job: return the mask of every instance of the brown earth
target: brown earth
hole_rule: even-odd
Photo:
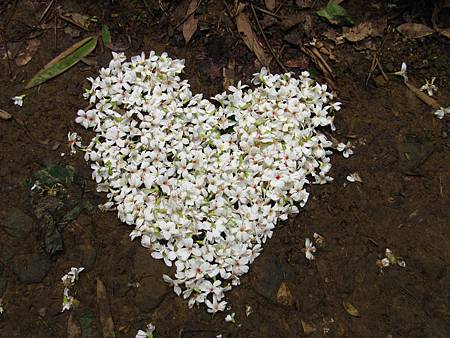
[[[242,79],[246,82],[261,66],[239,36],[232,18],[233,4],[228,0],[229,12],[222,1],[202,1],[194,16],[199,20],[197,29],[188,45],[184,42],[182,27],[189,1],[55,1],[40,23],[40,18],[50,1],[25,0],[0,2],[0,107],[15,118],[0,121],[0,296],[3,300],[4,313],[0,317],[0,337],[67,337],[69,312],[60,313],[63,289],[60,279],[72,266],[85,266],[74,293],[81,305],[72,311],[73,322],[82,329],[82,337],[102,337],[96,295],[96,279],[100,278],[106,285],[116,337],[132,337],[150,321],[156,325],[155,337],[286,337],[450,337],[450,290],[449,119],[435,119],[431,109],[416,97],[393,73],[406,61],[410,81],[419,87],[434,75],[439,89],[435,98],[444,106],[450,105],[450,39],[436,33],[419,39],[408,39],[394,29],[404,22],[415,22],[430,25],[434,7],[440,28],[449,27],[449,8],[442,7],[443,1],[344,1],[342,5],[356,24],[377,21],[377,26],[388,23],[379,35],[356,42],[345,41],[337,45],[322,34],[340,35],[343,28],[332,25],[316,15],[315,11],[324,7],[327,1],[275,1],[275,12],[284,19],[279,20],[257,9],[258,17],[271,45],[284,64],[299,67],[288,70],[298,73],[307,68],[322,83],[326,79],[310,58],[301,52],[299,46],[315,38],[326,46],[319,50],[334,71],[337,95],[344,104],[335,121],[338,130],[332,135],[339,140],[350,140],[356,145],[355,154],[347,160],[338,154],[332,156],[334,183],[309,188],[313,196],[298,217],[279,225],[264,251],[228,298],[238,321],[234,324],[224,322],[224,314],[210,315],[202,308],[187,309],[187,302],[172,294],[160,276],[171,271],[160,262],[153,260],[145,249],[128,239],[129,227],[119,222],[114,213],[84,211],[72,221],[63,216],[83,199],[95,205],[105,200],[90,179],[90,170],[80,154],[61,157],[61,152],[68,153],[66,143],[68,131],[76,131],[88,139],[89,134],[73,123],[77,109],[87,106],[81,95],[88,76],[95,76],[98,67],[109,62],[110,50],[100,45],[89,58],[98,65],[79,64],[56,78],[30,90],[23,90],[25,82],[55,56],[83,37],[98,32],[103,23],[111,28],[113,48],[124,49],[128,57],[144,51],[168,52],[171,56],[186,59],[187,78],[195,91],[211,95],[223,90],[223,68],[235,64],[227,74],[227,81]],[[74,166],[78,175],[64,193],[42,200],[24,184],[35,172],[55,164]],[[58,18],[57,11],[78,13],[93,18],[88,32]],[[313,261],[307,261],[302,250],[305,237],[311,237],[315,231],[325,238]],[[30,39],[38,39],[40,45],[28,64],[20,67],[14,61]],[[405,260],[406,267],[393,266],[380,270],[375,261],[383,258],[386,247]],[[62,237],[63,249],[52,253],[44,236]],[[374,54],[387,74],[389,82],[382,79],[380,69],[376,68],[367,81]],[[244,9],[259,40],[266,47],[249,5]],[[364,183],[347,183],[346,175],[358,171]],[[14,106],[10,97],[27,93],[23,107]],[[276,62],[271,61],[271,72],[282,72]],[[252,1],[257,7],[266,8],[264,1]],[[248,304],[252,309],[250,316],[244,315]],[[300,5],[309,3],[314,7],[301,9]]]

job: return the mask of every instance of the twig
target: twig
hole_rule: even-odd
[[[189,13],[187,13],[183,19],[179,22],[175,28],[175,30],[179,28],[185,22],[196,12],[201,5],[202,4],[202,0],[199,0],[197,5],[196,8]]]
[[[51,0],[40,17],[39,21],[38,21],[40,24],[48,12],[49,10],[52,6],[55,0]]]
[[[282,20],[282,17],[274,13],[260,7],[256,6],[255,5],[255,9],[256,9],[261,12],[268,15],[273,17],[279,20]]]
[[[253,4],[250,4],[251,9],[254,17],[257,23],[257,25],[269,50],[276,61],[277,63],[285,73],[288,73],[288,71],[284,65],[280,60],[273,49],[268,40],[263,30],[258,18],[255,10]]]

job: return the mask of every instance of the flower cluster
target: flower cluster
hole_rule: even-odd
[[[107,193],[108,200],[101,209],[117,209],[119,219],[136,228],[130,234],[131,240],[140,237],[142,246],[150,249],[152,257],[176,268],[174,276],[163,276],[177,294],[189,300],[189,307],[203,302],[211,313],[225,310],[226,304],[224,293],[240,283],[240,276],[248,272],[249,266],[261,252],[263,244],[270,238],[278,221],[287,219],[289,214],[298,213],[308,200],[309,194],[305,187],[309,184],[323,184],[333,180],[328,174],[331,167],[329,155],[336,146],[319,130],[327,126],[334,130],[334,112],[340,110],[340,103],[332,102],[333,96],[324,85],[314,82],[306,71],[296,78],[291,74],[273,75],[264,68],[254,76],[251,88],[240,83],[208,100],[192,93],[188,82],[179,78],[185,65],[183,60],[172,59],[165,53],[159,56],[153,52],[147,57],[143,54],[126,61],[124,54],[114,54],[109,67],[101,69],[98,77],[88,79],[93,86],[84,93],[92,108],[78,111],[77,122],[86,128],[92,128],[96,134],[85,150],[85,159],[91,163],[92,177],[97,183],[98,191]],[[339,146],[341,151],[351,154],[351,144]]]
[[[77,303],[77,301],[74,297],[69,295],[70,288],[74,286],[76,281],[78,280],[79,273],[83,271],[84,267],[77,268],[73,267],[72,267],[70,271],[60,279],[62,280],[64,286],[64,290],[63,301],[62,310],[61,312],[71,309],[73,305]]]

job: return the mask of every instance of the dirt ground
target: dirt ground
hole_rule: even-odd
[[[450,39],[438,33],[415,39],[400,34],[396,28],[407,21],[450,28],[450,8],[445,7],[445,1],[345,1],[341,3],[355,24],[372,23],[380,31],[358,41],[336,40],[347,28],[332,24],[316,14],[328,1],[249,1],[243,10],[267,55],[271,56],[251,9],[252,3],[268,42],[283,65],[295,74],[307,69],[322,83],[331,78],[300,47],[316,39],[316,48],[333,71],[336,94],[344,106],[335,119],[337,131],[332,134],[337,139],[355,144],[355,154],[347,159],[336,153],[332,158],[334,183],[310,186],[312,197],[298,216],[280,224],[241,284],[229,293],[229,300],[236,317],[236,323],[224,322],[225,314],[210,315],[202,308],[188,309],[187,303],[168,289],[160,276],[172,272],[137,243],[129,240],[129,227],[118,220],[114,212],[106,213],[88,207],[67,216],[81,202],[94,205],[105,202],[105,196],[95,192],[89,168],[81,155],[67,156],[67,132],[75,130],[87,140],[90,134],[74,123],[77,110],[87,105],[82,96],[87,77],[96,75],[98,68],[109,61],[111,50],[101,45],[89,56],[89,64],[81,63],[57,77],[30,90],[24,90],[24,84],[51,59],[82,38],[100,32],[102,24],[107,24],[112,34],[112,48],[132,56],[144,51],[168,52],[173,57],[186,59],[186,76],[195,91],[210,96],[223,90],[224,81],[247,81],[262,66],[238,33],[234,15],[236,7],[233,1],[201,1],[192,17],[198,19],[198,25],[188,45],[183,35],[189,1],[126,0],[122,1],[19,0],[0,2],[0,108],[14,116],[8,120],[0,120],[0,297],[4,311],[0,316],[0,337],[102,337],[104,305],[96,296],[96,280],[101,279],[105,285],[116,337],[132,337],[150,321],[156,326],[155,337],[297,337],[450,337],[450,204],[450,168],[449,118],[438,120],[430,107],[416,97],[393,72],[398,71],[402,62],[407,63],[410,82],[418,87],[435,75],[438,89],[434,97],[445,107],[450,106]],[[73,167],[76,174],[61,195],[43,197],[31,192],[26,182],[38,172],[56,164]],[[85,266],[74,292],[81,305],[61,314],[63,287],[60,278],[73,266]],[[313,261],[307,261],[302,250],[305,237],[311,237],[315,231],[325,238]],[[375,261],[383,258],[386,247],[406,261],[406,267],[392,266],[380,270]],[[63,13],[77,13],[88,18],[88,31],[61,18]],[[363,183],[348,183],[345,176],[358,171]],[[14,106],[11,96],[26,94],[23,107]],[[37,40],[39,45],[34,55],[26,50],[29,40]],[[283,72],[273,58],[270,64],[271,72]],[[18,58],[31,55],[26,64],[18,66]],[[279,18],[263,12],[269,7]],[[377,61],[381,64],[371,72],[371,64]],[[246,317],[246,307],[251,305],[252,313]]]

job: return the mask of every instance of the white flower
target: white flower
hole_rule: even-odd
[[[250,315],[253,311],[251,306],[250,305],[246,305],[246,310],[245,312],[247,317],[251,316]]]
[[[76,147],[82,148],[81,139],[76,132],[69,132],[68,135],[68,146],[70,149],[70,154],[75,154],[76,152]],[[63,156],[64,152],[60,155]]]
[[[153,338],[153,333],[155,329],[155,326],[151,323],[147,325],[147,327],[146,331],[140,330],[137,333],[135,337],[136,338]]]
[[[309,260],[314,260],[315,256],[312,254],[316,252],[316,249],[312,242],[309,238],[305,238],[305,247],[303,250],[305,253],[305,257]]]
[[[443,119],[445,115],[450,115],[450,107],[445,108],[441,107],[441,108],[435,111],[434,114],[438,119]]]
[[[0,315],[4,313],[3,303],[3,299],[1,297],[0,299]]]
[[[73,286],[78,279],[79,273],[83,271],[86,268],[82,267],[78,268],[74,267],[72,267],[70,271],[65,275],[61,278],[63,282],[63,284],[67,287]]]
[[[62,308],[61,312],[63,312],[71,309],[75,301],[74,297],[70,296],[69,294],[69,290],[66,286],[64,289],[63,301]]]
[[[381,261],[382,266],[384,267],[388,267],[390,264],[389,259],[387,258],[383,258]]]
[[[361,177],[360,176],[357,172],[353,172],[355,173],[350,174],[346,177],[347,181],[352,182],[358,182],[362,183],[363,182]]]
[[[343,153],[344,158],[347,158],[354,153],[352,149],[353,147],[353,145],[349,142],[345,143],[347,144],[341,143],[339,143],[336,148],[338,151]]]
[[[403,77],[404,81],[407,82],[408,80],[407,71],[407,67],[406,63],[403,62],[401,66],[401,70],[397,72],[394,73],[394,75],[397,75]]]
[[[231,322],[235,323],[235,313],[230,313],[232,314],[228,314],[225,318],[226,323],[227,322]]]
[[[436,77],[432,77],[431,81],[426,80],[426,83],[422,86],[421,86],[420,90],[423,91],[427,91],[427,92],[429,96],[433,96],[434,92],[436,92],[438,89],[436,85],[434,85],[434,81],[436,80]]]
[[[24,97],[26,96],[25,93],[24,95],[16,96],[12,97],[12,101],[13,100],[15,105],[19,106],[23,106]]]

